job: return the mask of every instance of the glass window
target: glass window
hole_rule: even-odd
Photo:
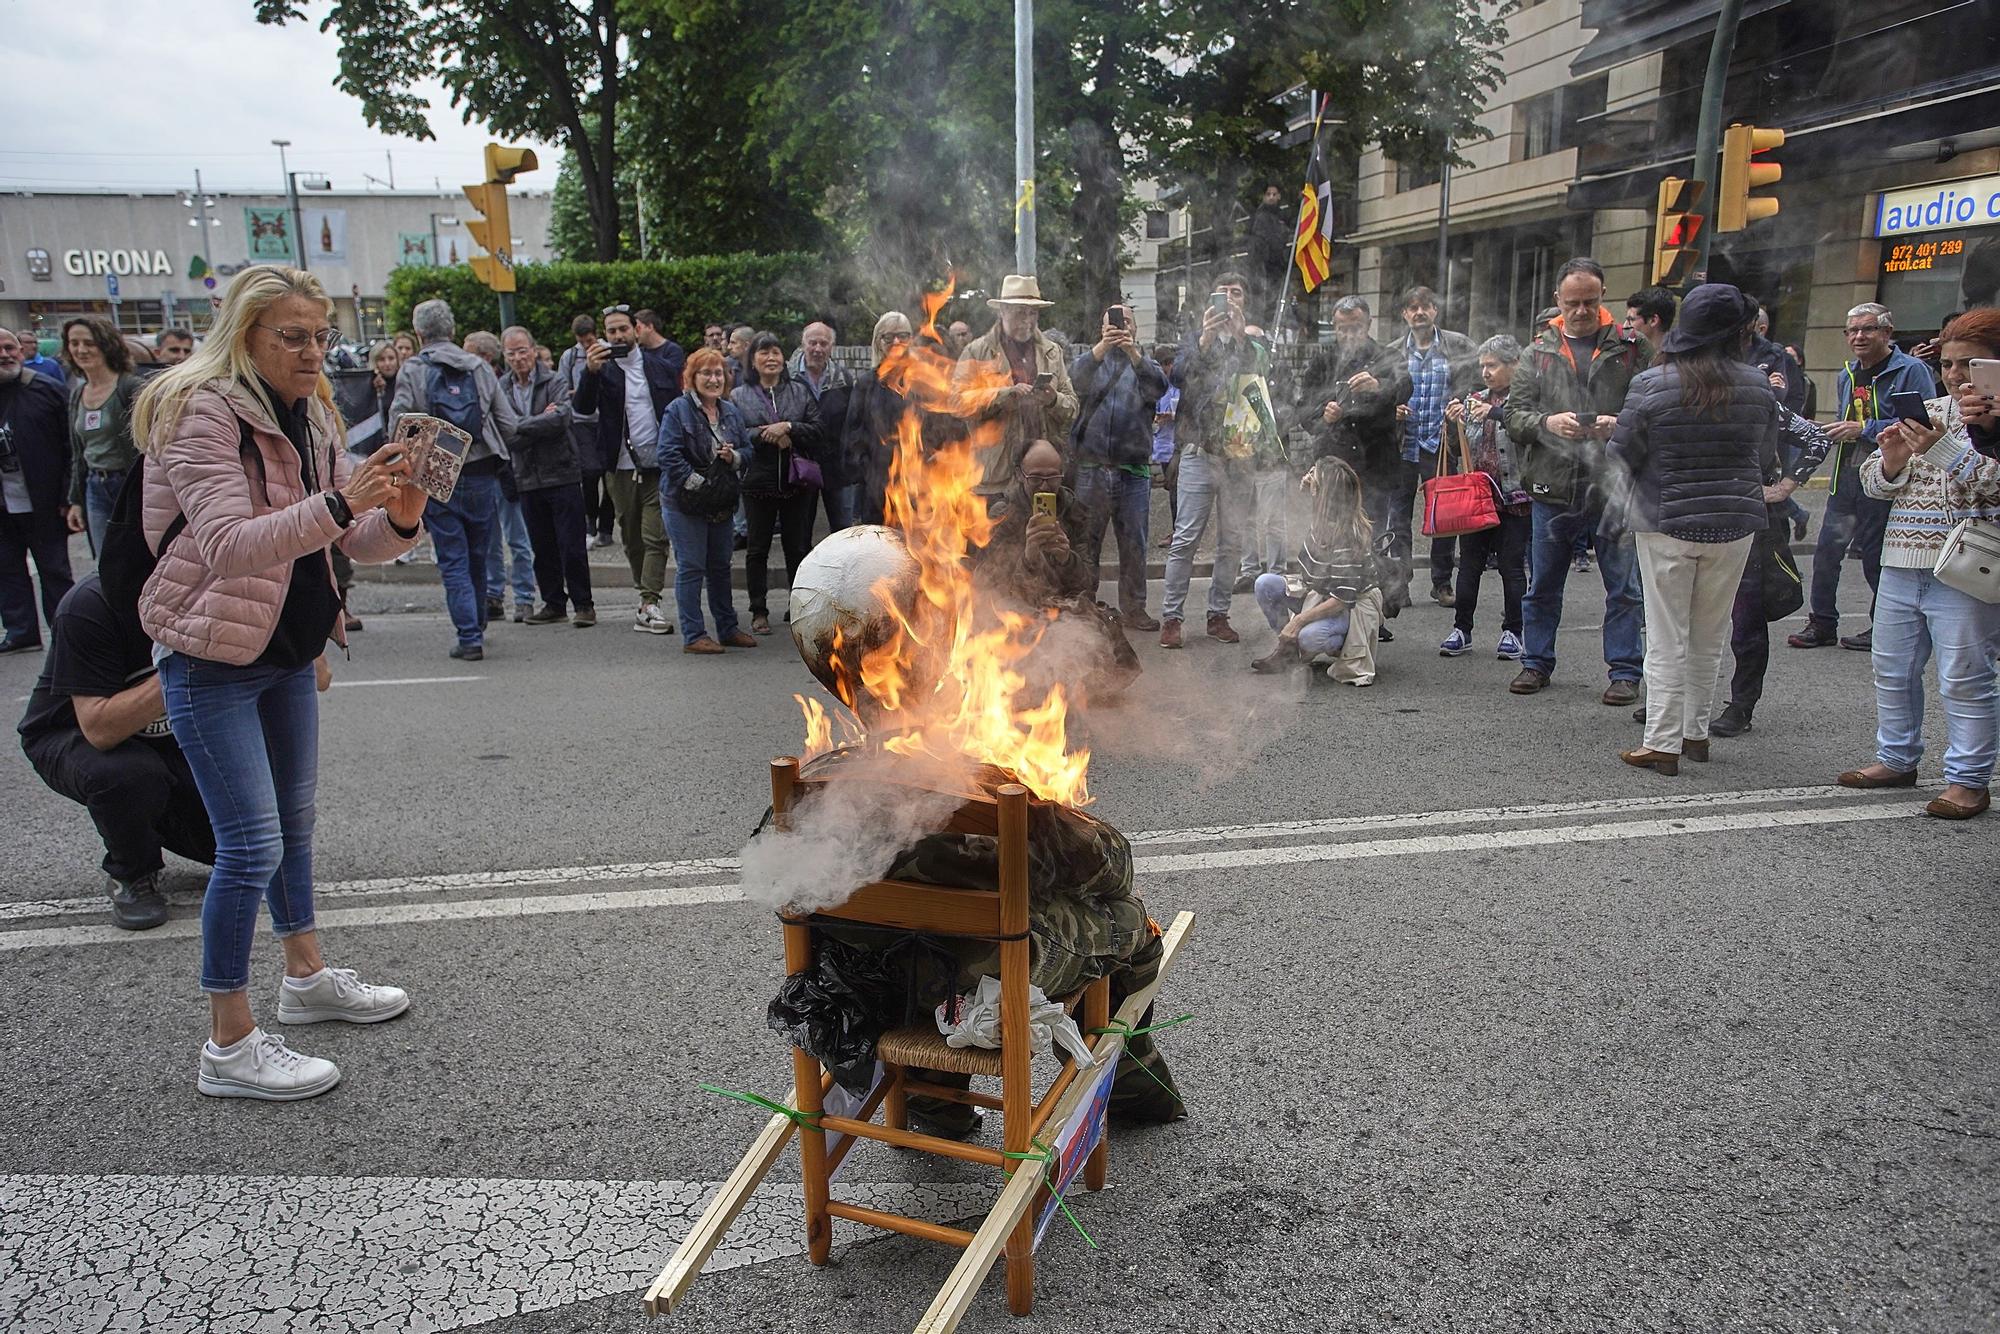
[[[1606,108],[1608,78],[1600,77],[1563,87],[1526,99],[1517,105],[1518,160],[1527,160],[1581,145],[1592,127],[1583,123],[1587,117],[1600,115]]]
[[[1170,237],[1170,217],[1167,211],[1158,209],[1148,209],[1145,213],[1145,237],[1149,240],[1164,240]]]
[[[1406,163],[1398,159],[1396,163],[1395,192],[1401,193],[1437,184],[1442,180],[1442,164],[1425,165]]]

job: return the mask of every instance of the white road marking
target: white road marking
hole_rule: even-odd
[[[1392,839],[1223,849],[1208,852],[1135,857],[1138,875],[1406,856],[1430,856],[1553,845],[1566,845],[1906,818],[1922,814],[1922,807],[1900,801],[1825,807],[1418,836]],[[531,896],[330,909],[317,913],[319,924],[345,928],[702,905],[741,901],[746,897],[739,883],[719,883],[612,892]],[[146,932],[126,932],[110,926],[49,927],[0,932],[0,952],[64,946],[125,944],[199,936],[199,919],[179,918]]]
[[[154,1334],[247,1334],[272,1329],[310,1328],[386,1334],[450,1330],[633,1290],[649,1283],[715,1188],[711,1182],[392,1178],[77,1175],[0,1177],[0,1307],[13,1334],[79,1334],[144,1329]],[[801,1187],[767,1183],[753,1198],[705,1272],[752,1265],[804,1252]],[[997,1195],[997,1180],[931,1184],[848,1184],[836,1192],[851,1202],[949,1224],[981,1215]],[[835,1220],[835,1245],[886,1235]]]
[[[450,676],[378,679],[344,680],[336,678],[331,684],[333,688],[345,688],[428,685],[480,681],[486,679],[483,675],[448,675]]]
[[[1144,831],[1128,835],[1135,849],[1190,843],[1241,841],[1342,833],[1350,834],[1554,818],[1596,817],[1784,802],[1858,800],[1858,793],[1831,785],[1716,792],[1693,792],[1663,796],[1398,813],[1244,825]],[[561,885],[580,885],[732,874],[740,868],[733,856],[655,861],[329,881],[315,887],[316,901]],[[0,923],[69,915],[96,915],[106,911],[103,898],[93,895],[0,904]]]

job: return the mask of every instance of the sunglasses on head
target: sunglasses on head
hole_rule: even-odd
[[[628,304],[617,304],[603,308],[600,315],[607,316],[614,313],[631,314],[632,307]]]

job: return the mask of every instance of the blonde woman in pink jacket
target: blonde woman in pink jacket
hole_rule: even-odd
[[[314,926],[312,867],[318,736],[316,669],[330,637],[344,642],[342,609],[328,552],[336,546],[357,562],[386,562],[415,543],[426,498],[391,445],[352,465],[321,363],[337,337],[330,324],[331,304],[317,279],[304,271],[264,264],[235,277],[208,338],[191,359],[151,380],[137,402],[133,432],[146,456],[143,498],[145,539],[160,557],[140,596],[140,621],[157,646],[167,716],[215,827],[218,852],[203,904],[202,988],[210,998],[211,1035],[200,1054],[197,1089],[212,1096],[289,1100],[325,1093],[341,1076],[334,1063],[298,1054],[256,1025],[246,989],[259,904],[267,901],[286,959],[276,1013],[281,1023],[380,1022],[405,1011],[408,995],[325,965]]]

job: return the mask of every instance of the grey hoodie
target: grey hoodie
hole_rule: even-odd
[[[492,456],[507,460],[519,421],[490,366],[481,358],[443,339],[424,344],[418,357],[406,360],[399,371],[389,414],[388,427],[392,438],[403,415],[428,411],[427,387],[429,368],[421,359],[430,358],[445,366],[472,372],[477,386],[483,421],[483,439],[475,440],[465,462],[472,463]]]

